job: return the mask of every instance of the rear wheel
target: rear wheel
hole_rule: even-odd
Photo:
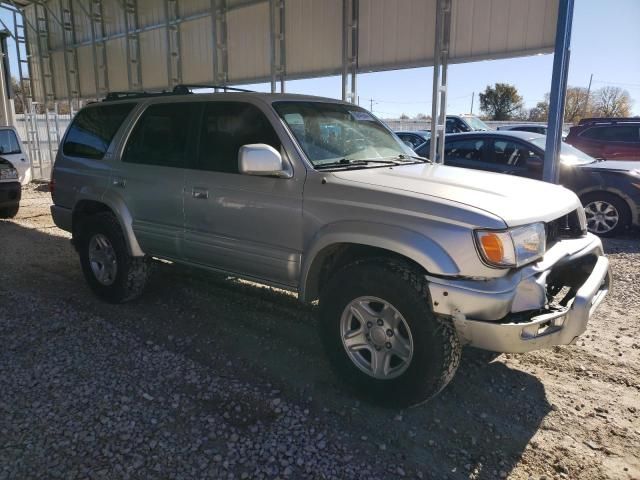
[[[421,271],[404,263],[382,259],[354,262],[333,276],[321,294],[319,313],[322,339],[333,368],[346,384],[355,387],[367,399],[384,404],[404,407],[424,402],[444,388],[454,375],[460,360],[461,349],[455,329],[450,321],[437,317],[431,312],[427,284]]]
[[[19,210],[19,205],[16,205],[16,206],[0,209],[0,218],[9,219],[9,218],[13,218],[18,214]]]
[[[122,303],[138,297],[143,291],[150,273],[150,260],[146,257],[133,257],[129,255],[123,232],[116,218],[111,213],[100,213],[83,219],[78,232],[78,240],[77,244],[84,276],[94,293],[105,300],[114,303]]]
[[[630,212],[628,206],[624,200],[617,195],[606,192],[593,192],[582,197],[582,202],[584,206],[587,222],[587,227],[590,232],[603,237],[612,237],[620,234],[626,230],[630,222]]]

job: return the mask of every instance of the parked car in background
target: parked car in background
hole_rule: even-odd
[[[501,125],[497,127],[497,130],[521,131],[546,135],[547,131],[547,125],[529,124],[516,124],[514,125]]]
[[[0,128],[0,218],[11,218],[18,214],[21,195],[21,185],[31,182],[31,166],[18,135],[14,127],[4,126]]]
[[[459,115],[446,115],[446,133],[456,133],[472,131],[488,131],[492,129],[479,118],[470,114],[463,114]]]
[[[114,94],[79,111],[66,132],[52,172],[52,214],[56,225],[71,233],[86,281],[97,295],[110,302],[125,302],[142,294],[153,257],[221,272],[296,292],[302,302],[318,302],[319,332],[332,365],[350,387],[358,387],[367,399],[405,406],[425,401],[447,385],[459,365],[463,344],[498,352],[519,352],[572,343],[585,331],[589,318],[609,291],[611,273],[599,238],[586,232],[584,210],[575,194],[560,186],[484,172],[468,175],[467,171],[431,163],[418,156],[366,110],[349,103],[303,95],[246,93],[181,94],[186,87],[177,87],[177,92],[161,94]],[[211,319],[215,321],[216,307],[212,304]]]
[[[17,215],[19,208],[19,204],[21,197],[21,185],[19,181],[19,173],[12,163],[0,156],[0,218],[12,218]]]
[[[640,160],[640,118],[588,118],[581,120],[577,126],[571,127],[565,141],[586,153],[594,158],[612,160]]]
[[[636,162],[614,161],[599,161],[566,143],[562,143],[560,157],[560,174],[559,183],[575,192],[584,206],[587,219],[587,228],[593,233],[603,236],[616,236],[632,226],[638,226],[640,219],[640,165]],[[544,151],[546,136],[526,132],[501,130],[493,132],[476,132],[447,135],[445,139],[445,156],[444,163],[448,165],[509,174],[536,179],[542,179]],[[415,151],[422,156],[429,156],[429,142]]]
[[[420,130],[416,131],[401,131],[395,132],[396,134],[403,142],[414,150],[424,143],[430,139],[431,133],[425,130]]]

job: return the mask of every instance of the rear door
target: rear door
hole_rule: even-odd
[[[306,171],[294,171],[293,178],[264,177],[240,174],[238,170],[238,150],[242,145],[260,143],[268,144],[285,154],[281,141],[264,112],[254,104],[238,101],[206,102],[202,115],[197,163],[185,175],[185,255],[189,261],[222,270],[283,285],[295,286],[299,273],[302,244],[302,192]]]
[[[603,147],[603,158],[614,160],[640,160],[640,124],[630,125],[621,124],[608,127],[608,141]]]
[[[123,150],[121,161],[116,163],[111,180],[111,188],[122,198],[132,217],[132,227],[143,251],[150,255],[178,259],[182,258],[182,246],[184,227],[184,211],[183,196],[185,168],[189,157],[193,155],[193,149],[195,134],[194,129],[198,107],[196,103],[183,102],[153,103],[145,109],[136,122]]]

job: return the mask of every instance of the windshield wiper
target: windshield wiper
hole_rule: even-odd
[[[393,165],[398,165],[399,163],[393,160],[380,160],[376,159],[358,160],[351,160],[345,158],[335,161],[314,165],[317,170],[332,168],[345,168],[366,166],[370,164]]]
[[[412,160],[419,161],[425,163],[433,163],[431,160],[426,158],[415,155],[399,154],[395,159],[404,161],[404,162]]]

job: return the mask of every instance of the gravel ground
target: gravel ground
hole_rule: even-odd
[[[521,355],[504,355],[488,363],[480,352],[466,351],[456,378],[439,397],[423,406],[404,411],[381,409],[360,402],[331,375],[315,332],[313,312],[289,293],[159,262],[145,296],[130,304],[114,306],[100,302],[88,291],[67,234],[53,226],[48,210],[50,198],[42,187],[27,187],[18,219],[0,222],[0,478],[314,478],[555,479],[640,479],[640,243],[637,235],[605,242],[615,277],[615,287],[576,346],[562,347]]]

